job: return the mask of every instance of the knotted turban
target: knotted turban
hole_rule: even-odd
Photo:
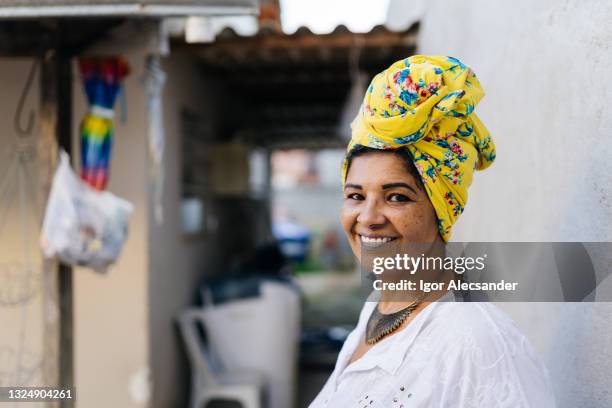
[[[486,169],[494,160],[496,153],[494,143],[488,131],[474,112],[474,108],[484,95],[484,91],[472,70],[457,59],[452,57],[417,55],[397,62],[374,77],[369,86],[358,114],[352,123],[352,137],[347,149],[347,155],[358,145],[379,149],[389,149],[406,148],[410,153],[437,216],[439,233],[445,242],[450,238],[452,226],[464,210],[474,170]],[[344,183],[347,175],[347,161],[345,157],[342,171]]]

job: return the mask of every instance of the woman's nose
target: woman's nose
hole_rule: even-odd
[[[381,225],[385,223],[386,219],[379,207],[378,200],[366,200],[359,213],[356,221],[361,224],[368,227],[372,226]]]

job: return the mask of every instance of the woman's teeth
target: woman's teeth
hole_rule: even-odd
[[[360,235],[361,242],[366,243],[386,243],[396,238],[390,237],[378,237],[374,238],[363,236]]]

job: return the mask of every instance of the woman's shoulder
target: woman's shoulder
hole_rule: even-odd
[[[531,343],[508,314],[494,304],[482,302],[441,302],[431,313],[424,329],[429,332],[427,337],[437,339],[438,346],[445,349],[448,358],[465,359],[466,356],[478,356],[476,360],[464,360],[468,363],[476,361],[482,365],[502,365],[521,364],[525,361],[539,370],[543,370],[543,364]]]
[[[469,333],[472,340],[489,344],[493,342],[505,342],[509,340],[527,340],[510,316],[495,305],[487,302],[438,302],[434,310],[430,315],[429,324],[433,330],[442,331],[452,333],[455,341],[460,340],[456,335],[459,333]]]
[[[436,344],[431,346],[438,350],[437,370],[452,379],[457,389],[470,395],[475,393],[487,398],[509,392],[507,402],[514,401],[520,406],[533,406],[550,407],[554,405],[547,369],[534,347],[510,317],[496,305],[489,303],[465,302],[443,302],[437,306],[430,316],[423,338]],[[501,403],[496,406],[511,406]],[[531,401],[540,402],[534,405]]]

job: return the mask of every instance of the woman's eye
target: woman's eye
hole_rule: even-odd
[[[355,193],[351,193],[347,195],[347,199],[356,200],[363,200],[363,196],[361,194]]]
[[[392,194],[391,194],[388,199],[392,202],[406,202],[413,201],[405,195],[396,193]]]

